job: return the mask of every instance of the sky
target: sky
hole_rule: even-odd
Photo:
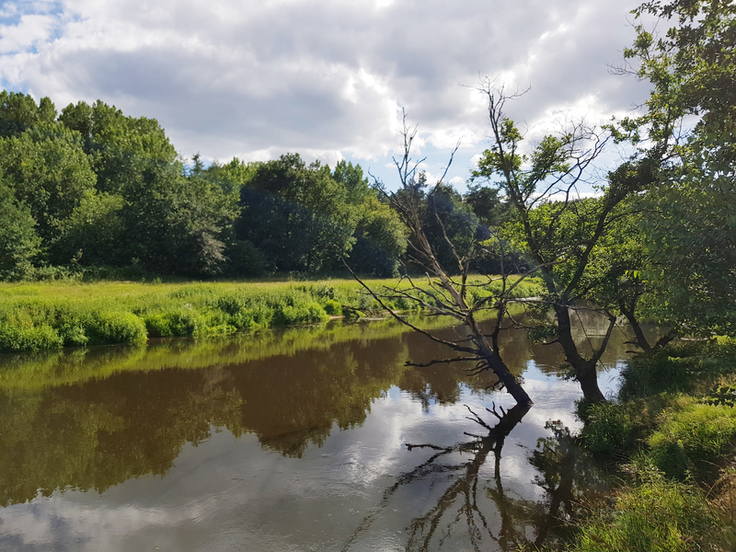
[[[635,78],[613,75],[610,67],[623,65],[623,50],[635,39],[631,12],[640,2],[625,0],[452,0],[58,0],[3,0],[0,4],[0,87],[36,97],[49,96],[59,110],[70,103],[101,100],[132,116],[156,118],[184,159],[198,152],[206,160],[268,160],[287,152],[299,152],[308,162],[317,159],[333,166],[340,158],[355,162],[390,185],[396,180],[392,157],[401,155],[402,111],[410,125],[418,127],[413,159],[428,158],[423,167],[431,178],[441,175],[454,146],[461,144],[446,178],[462,190],[475,160],[489,144],[486,104],[478,88],[484,78],[507,91],[527,90],[526,94],[507,105],[506,113],[520,125],[531,146],[545,134],[582,118],[594,125],[631,113],[648,96],[648,86]],[[601,169],[611,168],[621,155],[611,147],[601,161]]]

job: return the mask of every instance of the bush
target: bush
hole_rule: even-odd
[[[619,494],[613,515],[609,518],[596,520],[582,530],[578,546],[573,549],[579,552],[684,552],[711,549],[719,524],[709,511],[706,502],[699,491],[691,486],[665,480],[660,472],[649,470],[642,475],[645,481],[635,487],[625,489]]]
[[[8,321],[0,323],[0,352],[11,352],[34,351],[58,349],[63,346],[63,340],[54,328],[46,324],[34,325],[19,325]]]
[[[674,409],[662,413],[660,427],[647,439],[651,450],[650,455],[656,466],[669,476],[682,480],[691,472],[702,478],[711,477],[717,470],[717,464],[722,457],[733,450],[736,439],[736,409],[729,406],[701,404],[690,398],[682,397]]]
[[[134,314],[129,312],[116,311],[108,312],[103,311],[90,314],[86,322],[86,333],[89,338],[88,345],[125,344],[142,344],[146,342],[147,338],[146,326],[143,320]]]
[[[634,414],[631,404],[622,405],[615,403],[602,403],[588,406],[585,416],[586,416],[585,424],[580,436],[583,446],[592,453],[609,455],[631,450],[634,441],[633,437],[635,424],[633,420]]]
[[[326,321],[328,317],[324,310],[318,303],[312,301],[306,303],[295,305],[278,305],[275,309],[272,321],[273,325],[278,326]]]
[[[194,335],[198,325],[201,325],[201,319],[196,313],[189,309],[178,309],[169,311],[152,313],[144,317],[144,321],[149,337],[185,337]]]
[[[736,348],[728,338],[720,338],[714,342],[682,342],[671,345],[653,354],[644,354],[632,359],[622,373],[623,382],[618,396],[623,400],[636,397],[645,397],[667,392],[703,393],[723,375],[736,373]]]
[[[79,323],[72,322],[63,324],[58,330],[59,335],[63,341],[64,346],[76,347],[77,346],[86,346],[89,342],[89,337],[86,335],[84,326]]]
[[[333,299],[327,301],[324,307],[324,311],[331,316],[342,316],[342,305],[338,302]]]

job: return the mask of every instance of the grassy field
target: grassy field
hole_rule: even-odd
[[[154,337],[205,337],[247,332],[275,327],[325,322],[331,317],[347,314],[381,312],[380,306],[355,280],[334,280],[306,281],[171,283],[101,282],[95,283],[64,282],[0,284],[0,352],[18,352],[59,349],[63,347],[114,344],[141,344]],[[530,278],[515,290],[517,298],[541,294],[541,283]],[[398,297],[385,301],[388,307],[401,311],[416,310],[417,305],[409,299]],[[498,291],[500,281],[472,289],[471,301]],[[366,281],[374,289],[396,285],[396,279]]]

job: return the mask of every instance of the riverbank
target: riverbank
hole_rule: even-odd
[[[635,357],[622,374],[622,386],[617,401],[591,407],[583,415],[585,424],[580,437],[581,444],[591,454],[609,463],[620,484],[607,504],[581,510],[574,524],[578,526],[575,546],[564,549],[585,552],[641,550],[645,551],[678,552],[709,550],[723,551],[736,550],[736,357],[736,339],[723,337],[709,342],[680,342],[655,353]]]
[[[354,316],[381,312],[381,307],[356,280],[326,280],[266,282],[198,282],[168,283],[104,282],[91,283],[57,282],[25,284],[0,284],[0,352],[24,352],[86,346],[116,344],[139,345],[154,337],[209,337],[261,330],[270,328],[323,322],[344,314]],[[527,279],[515,289],[517,297],[531,297],[539,294],[542,285],[535,279]],[[389,308],[401,311],[416,310],[417,304],[404,297],[393,297],[384,301]],[[496,291],[501,282],[493,282],[471,290],[476,297],[486,296]],[[370,279],[365,282],[375,290],[397,285],[396,279]]]

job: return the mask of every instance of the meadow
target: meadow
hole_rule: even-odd
[[[270,328],[327,322],[331,317],[358,317],[382,312],[381,306],[357,281],[344,278],[300,281],[192,282],[167,283],[159,282],[102,282],[86,283],[71,281],[7,284],[0,284],[0,352],[6,353],[49,350],[71,347],[117,344],[142,345],[150,338],[169,337],[189,337],[202,338],[263,330]],[[468,296],[471,302],[499,291],[502,282],[477,279],[479,286],[471,289]],[[527,279],[514,290],[516,298],[541,295],[542,285],[537,279]],[[420,310],[415,302],[405,297],[395,296],[385,300],[386,307],[403,312]],[[365,282],[374,290],[397,286],[397,279],[370,279]]]

